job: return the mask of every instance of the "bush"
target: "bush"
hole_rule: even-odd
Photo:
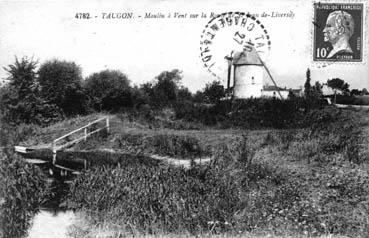
[[[220,81],[214,81],[210,84],[207,84],[204,90],[204,94],[205,100],[207,103],[215,103],[220,101],[225,95],[225,90],[223,86]]]
[[[310,104],[310,101],[302,98],[296,98],[285,100],[262,98],[251,98],[249,99],[239,99],[231,101],[220,101],[214,104],[194,104],[187,102],[180,102],[174,107],[175,113],[177,119],[182,119],[204,123],[206,125],[219,125],[223,127],[227,127],[250,128],[254,129],[263,128],[286,128],[307,127],[304,118],[307,113],[315,108],[320,108],[323,104]]]

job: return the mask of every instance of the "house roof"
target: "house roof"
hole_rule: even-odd
[[[243,51],[234,53],[232,64],[236,66],[239,65],[263,65],[254,47],[250,45],[250,47],[244,49]]]
[[[286,89],[282,88],[281,88],[274,85],[264,85],[263,87],[263,91],[279,91],[277,90],[282,91]]]
[[[277,90],[282,91],[291,91],[295,93],[299,93],[302,89],[290,89],[278,87],[274,85],[264,85],[263,87],[263,91],[279,91]]]

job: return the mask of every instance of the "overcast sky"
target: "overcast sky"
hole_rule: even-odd
[[[82,67],[83,76],[106,69],[118,69],[125,73],[133,83],[138,85],[153,79],[162,71],[176,68],[183,71],[183,84],[193,91],[200,89],[207,83],[215,79],[203,66],[200,57],[200,35],[210,18],[182,19],[143,19],[146,12],[166,14],[172,13],[219,13],[233,11],[256,13],[266,12],[293,13],[294,17],[258,18],[268,31],[271,42],[271,49],[265,61],[280,87],[298,87],[304,85],[306,68],[311,68],[312,80],[324,82],[328,79],[338,77],[348,82],[352,88],[369,88],[369,79],[368,54],[365,55],[364,63],[341,64],[333,63],[323,66],[312,62],[312,21],[313,11],[312,2],[304,0],[296,1],[257,0],[223,1],[186,1],[182,0],[168,1],[107,1],[100,0],[78,1],[6,1],[0,0],[0,78],[7,77],[3,67],[14,62],[14,55],[20,58],[24,56],[33,57],[41,62],[53,58],[74,61]],[[102,19],[102,13],[124,13],[132,11],[134,19]],[[93,18],[88,20],[76,19],[75,14],[87,11]],[[366,34],[364,41],[368,47],[368,38]],[[367,18],[364,28],[369,26]],[[265,83],[271,83],[266,76]]]

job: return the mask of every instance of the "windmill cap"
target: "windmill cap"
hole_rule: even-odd
[[[251,45],[250,45],[243,49],[243,51],[239,52],[235,52],[234,55],[233,59],[232,64],[236,66],[241,65],[263,65],[257,53],[255,48]]]

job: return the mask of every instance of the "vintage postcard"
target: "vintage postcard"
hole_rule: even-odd
[[[369,0],[202,0],[196,1],[174,0],[81,0],[0,0],[0,238],[15,237],[37,238],[56,237],[265,237],[369,237],[369,202]]]

